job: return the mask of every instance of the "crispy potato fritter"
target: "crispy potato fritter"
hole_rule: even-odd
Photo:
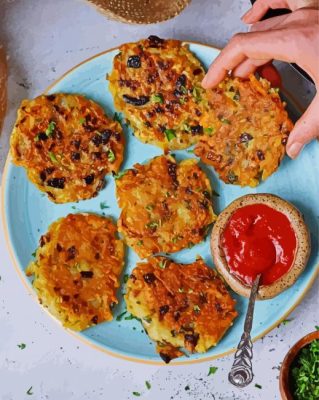
[[[202,124],[209,124],[214,128],[211,135],[201,139],[195,149],[195,154],[201,158],[204,163],[211,164],[224,182],[244,186],[248,185],[253,187],[276,171],[285,153],[285,146],[289,134],[293,126],[276,89],[270,87],[269,82],[264,79],[257,80],[255,76],[251,75],[249,81],[238,78],[227,78],[215,89],[208,91],[209,96],[213,111],[205,116]]]
[[[157,342],[157,351],[166,363],[172,359],[184,355],[180,349],[185,348],[190,352],[205,352],[211,347],[216,345],[230,326],[237,315],[235,308],[235,302],[229,294],[224,284],[215,271],[209,268],[201,258],[194,263],[185,265],[176,263],[165,257],[152,257],[144,263],[138,263],[129,278],[127,284],[127,292],[125,296],[128,312],[140,319],[150,338]]]
[[[195,143],[211,129],[200,124],[200,117],[210,109],[205,91],[201,85],[205,72],[199,61],[188,49],[187,45],[177,40],[164,40],[152,35],[149,38],[135,43],[122,44],[119,54],[115,56],[112,73],[108,76],[110,90],[113,95],[115,107],[124,113],[127,120],[131,125],[136,137],[143,142],[155,145],[165,150],[184,149]]]
[[[118,229],[124,236],[127,244],[142,258],[146,257],[159,252],[175,252],[201,242],[206,234],[208,226],[216,219],[212,206],[211,198],[212,192],[209,181],[194,159],[184,160],[178,164],[173,156],[158,156],[145,165],[136,164],[133,169],[127,170],[125,174],[116,180],[116,189],[119,206],[122,210],[118,224]]]
[[[120,124],[108,118],[100,106],[80,95],[66,94],[43,95],[31,100],[24,100],[19,110],[17,120],[11,138],[11,153],[13,161],[16,165],[25,167],[29,178],[40,190],[47,193],[50,199],[56,203],[63,203],[87,199],[96,196],[99,190],[103,187],[105,175],[110,172],[117,172],[123,160],[124,138]]]
[[[36,250],[35,260],[29,264],[26,270],[27,276],[34,275],[33,286],[37,293],[41,304],[48,308],[49,312],[62,322],[64,326],[77,331],[85,329],[92,325],[112,319],[111,307],[118,302],[116,295],[116,291],[119,286],[119,277],[124,264],[124,247],[122,242],[116,238],[116,227],[110,219],[91,214],[71,214],[51,224],[47,233],[40,238],[40,247]]]

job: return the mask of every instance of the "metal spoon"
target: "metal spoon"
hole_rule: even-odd
[[[253,379],[252,361],[253,356],[253,352],[252,350],[253,346],[250,334],[252,327],[255,302],[258,291],[261,274],[259,274],[254,280],[250,295],[249,302],[244,325],[244,331],[242,335],[236,351],[233,364],[230,372],[228,376],[229,382],[236,386],[241,388],[247,386]]]

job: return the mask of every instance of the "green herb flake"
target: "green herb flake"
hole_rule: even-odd
[[[56,125],[57,124],[53,121],[50,121],[50,122],[46,130],[45,131],[45,135],[46,133],[47,137],[51,137],[55,129]]]
[[[127,282],[129,278],[129,274],[125,274],[123,278],[124,283],[128,283]]]
[[[121,321],[122,320],[124,315],[125,315],[127,311],[125,311],[123,312],[116,317],[116,321]]]
[[[137,397],[140,397],[142,395],[138,392],[135,391],[131,393],[133,394],[133,395]]]
[[[182,105],[184,105],[186,102],[186,98],[184,97],[180,97],[179,99],[179,103]]]
[[[86,119],[82,117],[82,118],[79,119],[79,122],[82,126],[86,121]]]
[[[130,315],[124,318],[124,320],[131,320],[135,319],[139,321],[140,321],[140,319],[131,314]]]
[[[39,134],[38,134],[34,137],[34,141],[37,142],[39,141]]]
[[[153,210],[155,206],[152,204],[148,204],[145,208],[147,209],[145,210],[152,211]]]
[[[187,94],[188,92],[187,88],[186,87],[182,85],[181,87],[180,85],[180,92],[182,92],[182,94]]]
[[[204,133],[205,133],[210,136],[214,133],[214,128],[210,127],[206,127],[208,128],[204,128]]]
[[[194,87],[192,91],[192,94],[196,102],[200,102],[202,100],[201,93],[201,89],[197,87]]]
[[[138,245],[136,246],[142,246],[143,244],[143,240],[138,240],[136,244]]]
[[[170,141],[174,139],[175,138],[176,138],[175,130],[173,129],[165,129],[165,134],[168,141]]]
[[[33,395],[32,389],[34,388],[32,386],[27,390],[26,394],[29,395]]]
[[[100,205],[101,210],[105,209],[110,208],[107,204],[106,206],[106,202],[101,202]]]
[[[192,149],[188,150],[187,149],[187,153],[194,154],[194,150]]]
[[[22,350],[26,348],[26,344],[22,343],[20,344],[18,344],[17,347],[18,347]]]
[[[120,113],[116,112],[115,112],[113,116],[113,120],[119,122],[121,125],[122,121],[122,118]]]
[[[32,257],[36,257],[36,251],[38,250],[35,250],[32,254],[31,253]]]
[[[315,329],[318,331],[319,330],[319,326],[317,325],[315,325]]]
[[[218,367],[212,366],[214,367],[209,367],[208,375],[206,376],[209,376],[215,374],[218,369]]]
[[[284,326],[288,324],[292,321],[294,320],[292,319],[286,319],[282,321],[282,323]]]
[[[255,387],[259,389],[262,389],[262,386],[259,384],[255,384]]]
[[[239,90],[236,90],[236,91],[233,97],[233,100],[238,101],[240,100],[240,94]]]
[[[110,149],[108,152],[108,161],[112,163],[114,162],[116,158],[114,152]]]
[[[220,121],[224,124],[230,125],[231,124],[230,120],[227,119],[223,117],[219,119],[221,120]]]
[[[128,171],[126,170],[122,171],[121,171],[114,175],[113,176],[115,180],[121,179],[126,173]]]
[[[55,154],[53,152],[49,151],[49,153],[48,153],[50,158],[53,163],[58,163],[58,161]]]
[[[199,313],[200,311],[200,307],[197,305],[195,305],[194,304],[193,309],[196,313]]]
[[[156,229],[157,229],[157,228],[159,225],[160,224],[156,221],[151,221],[150,223],[146,224],[146,227],[153,230]]]
[[[168,260],[162,260],[158,263],[160,264],[158,264],[161,269],[165,269],[168,262]]]
[[[151,385],[149,381],[145,381],[145,385],[148,390],[152,389],[151,388]]]
[[[154,103],[158,103],[163,104],[164,102],[163,95],[159,93],[157,94],[155,94],[151,96],[151,101]]]

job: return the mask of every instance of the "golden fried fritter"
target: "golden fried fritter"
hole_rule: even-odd
[[[110,90],[113,95],[115,107],[124,113],[127,120],[132,126],[135,136],[143,142],[155,145],[166,150],[186,148],[195,143],[203,136],[210,132],[210,128],[200,124],[200,117],[210,109],[206,93],[201,84],[205,71],[197,58],[191,53],[186,45],[177,40],[165,40],[151,35],[149,38],[135,43],[122,44],[119,54],[115,56],[112,73],[108,76]]]
[[[98,191],[103,187],[105,175],[110,172],[117,172],[123,160],[124,137],[120,125],[106,116],[103,109],[97,104],[80,95],[66,94],[59,93],[46,96],[42,95],[32,100],[24,100],[19,110],[17,120],[11,138],[11,152],[13,161],[16,165],[25,167],[29,178],[40,190],[47,193],[50,199],[56,203],[63,203],[87,199],[97,195]]]
[[[222,281],[215,271],[206,266],[202,259],[197,259],[194,263],[185,265],[176,263],[164,257],[152,257],[144,263],[138,263],[127,281],[127,292],[125,296],[128,311],[136,317],[141,319],[142,323],[151,339],[157,342],[157,351],[165,362],[182,355],[181,347],[191,352],[205,352],[211,347],[216,345],[230,326],[237,315],[235,308],[235,301],[231,298]]]
[[[278,168],[285,153],[285,146],[289,133],[292,129],[293,125],[289,118],[276,89],[270,87],[269,82],[264,79],[257,80],[255,76],[251,75],[249,81],[238,78],[227,78],[215,89],[208,91],[213,112],[206,114],[202,123],[210,125],[213,129],[211,135],[201,139],[195,149],[195,154],[201,157],[202,161],[213,166],[219,176],[224,182],[244,186],[248,185],[253,187],[259,184],[260,180],[264,180]]]
[[[27,276],[34,275],[33,285],[38,295],[40,303],[47,307],[50,313],[60,320],[64,326],[79,331],[101,322],[112,320],[111,306],[117,302],[116,291],[119,286],[119,278],[124,262],[124,245],[116,236],[116,226],[111,220],[94,214],[70,214],[66,217],[62,218],[51,224],[47,233],[40,238],[40,246],[36,252],[35,260],[29,264],[26,270]]]
[[[156,157],[144,165],[136,164],[133,169],[129,169],[123,176],[116,180],[116,192],[119,206],[122,210],[118,224],[119,231],[124,235],[126,242],[139,256],[143,258],[159,252],[175,252],[194,245],[202,241],[206,233],[208,225],[215,221],[216,217],[212,209],[211,198],[212,193],[209,181],[194,159],[184,160],[178,164],[171,155]]]

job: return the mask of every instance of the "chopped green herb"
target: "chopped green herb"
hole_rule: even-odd
[[[155,206],[153,204],[149,204],[145,207],[148,211],[152,211],[153,210]]]
[[[237,90],[234,95],[233,98],[233,100],[238,101],[240,100],[240,94],[239,90]]]
[[[186,98],[184,97],[180,97],[179,99],[179,103],[182,105],[184,105],[186,102]]]
[[[141,396],[142,395],[138,392],[134,392],[136,391],[132,392],[133,395],[137,397]]]
[[[151,385],[149,381],[145,381],[145,385],[148,390],[152,389],[151,388]]]
[[[115,112],[113,116],[113,120],[119,122],[121,125],[122,121],[122,117],[120,113]]]
[[[113,175],[115,180],[120,179],[122,177],[126,174],[127,170],[123,170],[125,171],[121,171],[114,175]]]
[[[32,389],[33,387],[32,386],[27,390],[26,394],[29,395],[33,395]]]
[[[114,162],[116,158],[114,152],[110,149],[108,152],[108,161],[112,163]]]
[[[165,269],[167,264],[168,260],[162,260],[159,262],[159,266],[161,269]]]
[[[129,278],[129,274],[125,274],[123,278],[124,283],[126,283],[127,282]]]
[[[255,387],[259,389],[262,389],[262,386],[258,384],[255,384]]]
[[[194,304],[193,309],[196,313],[199,313],[200,311],[200,307],[197,305],[195,305]]]
[[[224,124],[226,124],[230,125],[231,124],[230,120],[227,119],[223,117],[219,119],[221,120],[220,121]]]
[[[317,324],[315,327],[316,330],[319,330],[319,326]]]
[[[45,135],[46,133],[47,137],[51,137],[53,132],[54,132],[56,125],[57,124],[53,121],[51,121],[48,126],[45,132]]]
[[[291,322],[292,321],[294,320],[292,319],[286,319],[282,321],[282,323],[284,326]]]
[[[159,93],[157,94],[152,95],[151,100],[153,101],[151,102],[163,104],[164,102],[163,95]]]
[[[39,134],[38,134],[34,137],[34,141],[37,142],[39,141]]]
[[[182,129],[187,132],[191,132],[191,128],[189,124],[185,122],[182,126]]]
[[[150,223],[146,224],[146,227],[152,229],[156,229],[159,225],[160,224],[156,221],[151,221]]]
[[[168,141],[170,141],[174,139],[175,138],[176,138],[175,130],[173,129],[165,129],[165,134]]]
[[[187,88],[186,87],[182,85],[181,87],[180,85],[180,92],[184,93],[182,94],[187,94],[188,92]]]
[[[192,91],[192,94],[195,99],[196,102],[200,102],[202,99],[201,95],[201,91],[200,88],[196,87],[194,87]]]
[[[86,121],[86,119],[84,118],[81,118],[80,117],[79,122],[82,126]]]
[[[207,376],[209,376],[213,374],[215,374],[218,369],[218,367],[212,366],[214,367],[209,367],[209,371]]]
[[[303,347],[297,355],[291,366],[292,387],[295,400],[315,400],[319,398],[319,339],[315,339],[309,344]]]
[[[121,321],[123,317],[126,313],[128,311],[125,311],[123,312],[116,317],[117,322],[118,321]]]
[[[36,257],[36,250],[31,254],[33,256],[31,257]]]
[[[26,344],[22,343],[20,344],[18,344],[17,347],[18,347],[22,350],[26,348]]]
[[[57,163],[58,161],[55,154],[53,152],[49,151],[49,153],[48,153],[50,158],[52,162]]]
[[[106,202],[102,202],[100,203],[100,207],[103,211],[103,209],[111,208],[107,205],[106,206]]]
[[[194,150],[192,149],[186,151],[189,153],[192,154],[194,153]]]
[[[127,320],[131,320],[135,319],[139,321],[140,321],[140,319],[136,317],[131,314],[123,319]]]
[[[194,247],[195,244],[193,242],[189,242],[188,244],[188,248],[190,248]]]
[[[206,127],[208,128],[204,128],[204,133],[208,134],[210,136],[213,132],[214,134],[214,128],[210,127]]]
[[[143,244],[143,240],[138,240],[137,243],[138,246],[142,246]]]
[[[152,318],[148,316],[144,317],[143,316],[143,320],[147,322],[148,323],[150,323],[152,320]]]

